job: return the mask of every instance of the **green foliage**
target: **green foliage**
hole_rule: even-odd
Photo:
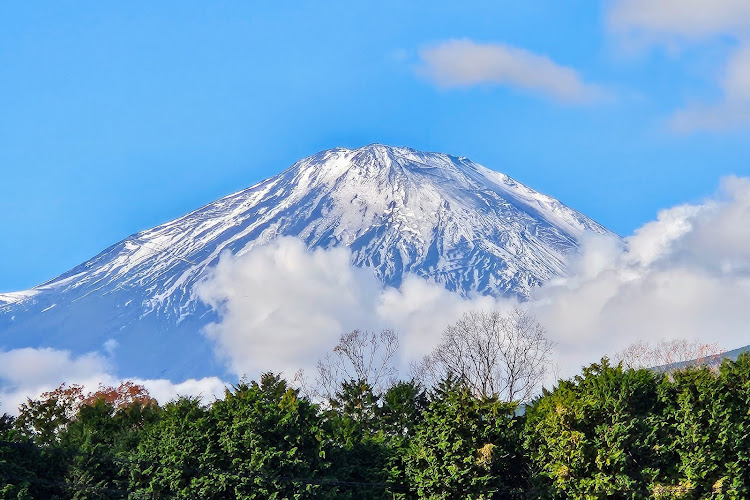
[[[713,446],[713,455],[722,464],[720,477],[711,483],[711,492],[717,498],[727,498],[750,497],[750,353],[744,353],[734,362],[725,361],[719,368],[718,383],[715,400],[711,402],[715,423],[712,428],[716,430]]]
[[[27,436],[17,430],[15,424],[15,419],[4,413],[0,418],[0,499],[26,499],[45,498],[49,499],[64,498],[65,490],[64,483],[58,479],[65,475],[64,462],[58,449],[38,446]]]
[[[527,408],[524,417],[515,416],[516,405],[476,396],[462,383],[449,377],[429,396],[415,381],[397,383],[381,394],[363,381],[344,382],[325,411],[309,401],[271,372],[263,375],[258,382],[242,382],[226,391],[225,398],[205,407],[197,398],[181,398],[160,407],[134,383],[105,389],[84,399],[78,386],[63,386],[21,406],[19,417],[0,416],[0,499],[212,498],[217,499],[292,498],[380,499],[385,498],[597,498],[721,499],[750,498],[750,353],[733,362],[725,361],[718,370],[693,368],[665,375],[613,366],[605,359],[543,394]]]
[[[421,422],[424,412],[428,406],[427,393],[415,380],[399,382],[390,387],[384,395],[380,415],[380,424],[390,437],[410,439],[414,435],[416,426]]]
[[[131,474],[131,486],[137,491],[156,498],[164,496],[174,496],[178,498],[210,498],[222,490],[215,485],[215,472],[210,468],[202,472],[200,468],[206,464],[217,462],[221,456],[218,444],[215,422],[197,398],[182,397],[165,405],[163,412],[158,420],[145,428],[136,452],[133,456],[135,467]]]
[[[750,388],[750,355],[742,354],[736,362],[726,361],[720,366],[718,373],[705,368],[694,368],[672,374],[674,380],[666,381],[660,395],[665,404],[664,425],[669,434],[664,445],[672,455],[673,470],[670,485],[671,490],[677,489],[687,498],[747,498],[750,494]]]
[[[268,373],[262,376],[260,383],[241,383],[226,392],[225,398],[206,409],[195,399],[183,398],[167,405],[159,422],[148,430],[139,447],[139,456],[147,466],[140,469],[134,483],[143,491],[154,496],[174,495],[180,498],[321,498],[320,488],[308,480],[320,476],[324,465],[320,433],[320,419],[317,408],[288,387],[285,382],[275,375]]]
[[[15,422],[16,429],[22,434],[32,439],[37,443],[43,445],[57,444],[60,432],[64,430],[76,414],[79,406],[84,397],[82,391],[82,387],[78,385],[67,386],[63,384],[54,391],[43,393],[38,400],[29,399],[19,407],[20,413]]]
[[[228,491],[232,491],[239,498],[320,498],[323,494],[320,487],[307,481],[311,478],[321,477],[325,466],[321,435],[321,420],[317,407],[299,395],[277,376],[266,372],[259,383],[253,382],[249,385],[242,383],[226,393],[225,400],[214,403],[210,412],[215,425],[222,458],[216,464],[219,468],[232,471],[232,474],[221,478]]]
[[[341,389],[329,402],[332,410],[329,414],[329,418],[335,419],[334,433],[338,441],[346,447],[350,447],[357,443],[361,442],[364,437],[373,433],[378,424],[380,410],[378,405],[380,397],[374,394],[372,386],[363,380],[358,381],[352,380],[343,382]]]
[[[60,435],[61,446],[70,457],[66,479],[73,498],[119,498],[129,485],[131,464],[130,459],[140,440],[140,430],[150,423],[157,421],[162,410],[153,403],[144,406],[139,401],[118,408],[104,399],[97,399],[81,406],[77,416]]]
[[[428,406],[427,393],[417,382],[413,381],[400,382],[392,386],[383,396],[379,421],[385,440],[386,458],[384,466],[386,467],[386,479],[394,491],[407,491],[406,456],[412,441],[415,437]]]
[[[353,484],[362,483],[361,487],[337,491],[337,498],[383,498],[385,487],[368,487],[365,483],[384,483],[387,477],[387,451],[384,435],[379,431],[380,408],[379,403],[381,398],[374,393],[372,386],[363,380],[351,380],[343,382],[341,388],[329,402],[331,408],[326,414],[325,426],[329,444],[329,459],[338,479]]]
[[[338,489],[337,498],[377,499],[382,498],[392,498],[394,494],[401,494],[407,490],[404,458],[427,403],[426,394],[419,384],[413,381],[396,383],[383,394],[375,394],[371,385],[364,381],[352,380],[342,383],[341,389],[330,402],[331,409],[326,414],[326,427],[331,443],[330,460],[337,479],[355,486],[346,490]]]
[[[621,498],[641,498],[648,495],[652,484],[665,464],[665,454],[661,448],[659,416],[662,410],[661,403],[657,396],[661,376],[646,370],[623,370],[621,366],[612,367],[606,358],[584,369],[582,374],[569,381],[563,381],[551,392],[547,392],[526,410],[526,450],[537,473],[537,486],[549,495],[561,498],[599,498],[610,496]]]
[[[524,484],[524,460],[521,448],[520,421],[514,417],[515,404],[501,402],[494,398],[475,398],[467,386],[450,377],[441,383],[432,398],[423,419],[418,425],[405,459],[407,480],[412,490],[422,498],[503,498],[522,491]]]

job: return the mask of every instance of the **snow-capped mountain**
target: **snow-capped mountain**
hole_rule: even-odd
[[[278,175],[165,224],[132,235],[71,270],[31,290],[0,295],[0,347],[47,346],[83,352],[98,348],[109,339],[119,340],[118,363],[138,356],[140,369],[153,357],[153,371],[142,376],[166,375],[158,362],[160,352],[142,347],[154,345],[153,336],[161,336],[185,363],[197,363],[208,369],[214,362],[205,355],[211,350],[203,336],[194,334],[216,316],[195,297],[194,286],[217,261],[221,251],[242,252],[280,236],[297,236],[311,248],[343,245],[351,248],[353,265],[369,267],[384,284],[398,286],[406,273],[412,273],[466,295],[471,293],[527,297],[531,289],[550,278],[566,274],[565,255],[575,251],[583,232],[607,233],[606,229],[580,213],[497,172],[488,169],[465,158],[375,144],[352,150],[340,148],[324,151],[300,161]]]

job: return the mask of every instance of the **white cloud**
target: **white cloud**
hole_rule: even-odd
[[[578,266],[589,267],[594,260],[599,263],[592,269],[541,288],[530,306],[559,343],[563,364],[574,368],[582,353],[593,359],[595,353],[612,353],[639,339],[697,338],[719,343],[726,348],[736,348],[750,343],[748,335],[750,292],[750,197],[750,179],[728,178],[723,181],[720,196],[698,205],[683,205],[661,212],[657,220],[645,225],[626,240],[628,248],[597,239],[587,242],[578,258]]]
[[[369,271],[349,266],[349,250],[342,248],[309,252],[299,239],[281,238],[238,257],[224,253],[208,279],[195,287],[198,297],[221,313],[221,322],[207,327],[207,335],[216,342],[218,355],[228,360],[230,369],[238,375],[258,373],[265,370],[282,371],[290,377],[299,368],[314,365],[320,355],[333,346],[341,333],[363,326],[364,321],[371,319],[379,291],[379,284]]]
[[[238,375],[256,376],[266,370],[280,371],[290,378],[300,367],[309,373],[314,369],[316,362],[335,346],[341,334],[357,329],[379,330],[385,328],[394,328],[401,337],[401,369],[408,367],[409,361],[420,359],[434,347],[444,327],[469,309],[477,307],[495,307],[497,302],[485,296],[470,301],[416,276],[407,276],[400,289],[382,287],[369,270],[353,267],[350,263],[351,252],[345,248],[308,250],[300,239],[285,237],[236,256],[224,254],[211,274],[196,289],[199,298],[220,312],[221,320],[207,327],[206,334],[216,342],[217,354],[226,359],[231,370]]]
[[[69,351],[63,351],[50,348],[22,348],[4,352],[0,351],[0,412],[16,413],[18,405],[26,400],[26,397],[34,397],[58,387],[62,382],[81,384],[94,389],[98,386],[99,382],[107,384],[112,381],[107,359],[98,353],[89,353],[74,357]]]
[[[16,414],[19,405],[29,398],[35,398],[60,386],[64,382],[69,385],[78,384],[84,386],[84,392],[95,391],[99,385],[116,386],[123,380],[129,380],[145,386],[156,400],[162,404],[179,395],[200,396],[208,403],[214,397],[222,397],[225,383],[215,377],[208,377],[198,380],[192,379],[179,383],[174,383],[167,380],[152,380],[133,378],[119,378],[112,373],[109,359],[99,353],[93,352],[75,356],[70,351],[46,348],[23,348],[0,352],[0,413]]]
[[[0,353],[0,377],[11,386],[15,387],[23,384],[42,385],[58,377],[63,373],[77,380],[83,380],[93,375],[97,376],[108,372],[107,360],[98,353],[89,353],[76,357],[72,356],[69,351],[62,351],[50,348],[22,348]]]
[[[165,379],[131,379],[134,383],[142,385],[147,389],[150,395],[162,404],[167,402],[179,396],[185,396],[200,397],[203,403],[211,403],[214,399],[223,399],[228,384],[217,377],[205,377],[200,379],[188,379],[179,383],[175,383]]]
[[[409,362],[418,360],[430,352],[440,340],[441,333],[447,325],[455,321],[468,311],[476,309],[508,308],[516,303],[511,301],[498,301],[490,297],[476,297],[466,300],[456,293],[450,292],[443,287],[429,282],[416,276],[408,276],[399,289],[385,287],[379,298],[375,316],[380,323],[387,323],[401,334],[401,356],[402,366],[407,366]]]
[[[525,304],[546,328],[551,339],[555,340],[564,376],[575,374],[580,368],[639,339],[699,338],[733,348],[750,343],[748,335],[750,288],[750,179],[730,178],[723,181],[720,195],[701,204],[678,206],[660,213],[658,219],[643,226],[626,240],[591,236],[583,242],[582,251],[573,261],[575,276],[554,281],[538,290],[533,300]],[[222,321],[210,327],[209,333],[235,372],[255,376],[263,370],[283,370],[289,377],[299,368],[312,369],[316,361],[336,344],[339,335],[355,328],[372,329],[393,328],[401,335],[401,369],[430,351],[437,343],[444,328],[470,309],[511,308],[517,303],[480,296],[468,300],[415,276],[407,277],[400,289],[383,288],[365,271],[350,267],[347,249],[307,251],[298,239],[281,239],[264,247],[258,247],[239,257],[224,255],[214,275],[201,287],[200,295],[221,312]]]
[[[523,49],[501,44],[481,44],[468,40],[450,40],[422,49],[419,54],[421,61],[417,71],[439,85],[447,87],[463,87],[487,84],[501,85],[523,90],[564,102],[575,103],[591,102],[602,98],[605,94],[598,86],[584,82],[576,70],[556,63],[549,58]]]

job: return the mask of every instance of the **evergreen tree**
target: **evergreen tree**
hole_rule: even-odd
[[[524,476],[525,466],[521,446],[521,421],[513,416],[517,404],[501,402],[495,397],[475,397],[467,386],[449,377],[439,384],[417,429],[406,456],[406,477],[411,489],[421,498],[504,498],[521,494],[525,485]]]
[[[140,496],[155,498],[167,497],[186,498],[221,498],[220,493],[225,491],[215,469],[207,465],[219,462],[221,457],[216,430],[216,423],[197,398],[182,397],[165,405],[163,412],[156,421],[144,427],[142,437],[136,451],[132,456],[133,464],[131,472],[131,488]]]
[[[145,426],[158,420],[161,410],[153,401],[143,406],[140,401],[122,405],[118,408],[112,403],[102,399],[89,399],[80,408],[76,417],[60,435],[61,445],[69,457],[69,467],[66,479],[75,498],[120,498],[129,486],[131,470],[131,460],[140,440],[142,430]]]
[[[750,413],[750,355],[742,354],[735,363],[726,359],[720,367],[718,374],[707,367],[687,369],[673,373],[671,380],[666,380],[660,396],[665,405],[664,426],[670,434],[663,445],[671,454],[672,471],[671,480],[663,489],[696,498],[747,498],[750,494]]]
[[[214,403],[210,411],[211,419],[216,428],[216,438],[219,448],[218,461],[202,465],[225,471],[218,478],[222,486],[222,494],[229,494],[228,498],[261,499],[290,498],[324,498],[331,490],[318,484],[324,477],[326,464],[324,458],[326,454],[321,431],[321,419],[317,407],[305,398],[301,398],[296,390],[289,388],[286,382],[273,373],[262,374],[259,384],[255,382],[248,384],[243,382],[226,392],[225,399]]]
[[[65,483],[60,479],[65,477],[65,460],[58,447],[54,446],[47,446],[41,447],[34,443],[31,437],[19,431],[16,425],[16,419],[6,413],[0,416],[0,499],[35,499],[39,498],[52,499],[66,498],[67,490]]]
[[[392,386],[383,396],[379,422],[380,427],[385,435],[387,458],[385,466],[387,467],[387,479],[394,493],[407,491],[406,463],[405,459],[412,441],[423,418],[423,413],[426,409],[428,404],[426,392],[416,381],[412,380],[407,382],[399,382]],[[405,497],[405,492],[400,494]]]
[[[326,414],[326,424],[331,445],[330,460],[337,479],[349,483],[354,487],[340,490],[337,498],[369,499],[381,499],[385,493],[384,485],[387,478],[387,452],[385,438],[379,428],[381,411],[379,404],[381,398],[374,393],[372,386],[364,380],[349,380],[342,383],[340,389],[329,402],[331,408]]]
[[[669,454],[663,449],[664,437],[661,433],[660,418],[663,409],[658,397],[659,382],[664,377],[645,370],[623,370],[621,366],[612,366],[605,357],[600,363],[584,368],[583,373],[572,380],[560,382],[552,392],[547,392],[526,409],[527,424],[525,446],[537,480],[534,488],[541,489],[540,496],[559,498],[641,498],[650,496],[657,487],[661,471],[668,464]]]

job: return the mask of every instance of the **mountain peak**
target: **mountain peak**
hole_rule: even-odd
[[[576,251],[583,232],[608,233],[605,228],[554,199],[463,157],[422,152],[409,148],[372,144],[355,149],[337,148],[319,152],[292,165],[278,175],[160,226],[134,234],[71,270],[28,292],[0,296],[0,342],[13,344],[12,339],[23,339],[29,345],[68,346],[72,337],[87,347],[115,335],[120,338],[130,331],[134,356],[140,353],[136,343],[157,335],[169,335],[188,357],[192,355],[179,340],[181,332],[198,332],[211,318],[209,309],[196,299],[193,287],[217,262],[221,252],[242,253],[283,235],[299,238],[310,248],[349,247],[352,265],[368,268],[385,285],[398,287],[407,275],[416,275],[464,295],[481,294],[527,297],[535,286],[568,272],[566,255]],[[81,330],[96,333],[81,337]]]
[[[300,187],[306,188],[315,186],[364,182],[374,189],[378,186],[387,192],[392,191],[392,187],[411,185],[417,186],[421,183],[433,184],[437,182],[452,183],[465,183],[478,176],[478,171],[486,169],[462,157],[454,157],[446,154],[421,152],[407,147],[396,147],[375,143],[353,149],[337,148],[325,150],[299,161],[288,170],[295,175]],[[494,173],[502,178],[506,178],[502,174]]]

